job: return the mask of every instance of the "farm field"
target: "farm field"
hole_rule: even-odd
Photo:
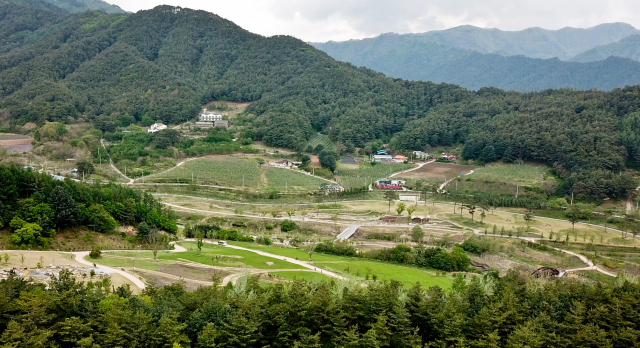
[[[328,136],[320,133],[317,133],[310,138],[305,148],[309,146],[311,146],[314,150],[318,144],[323,146],[325,150],[334,151],[334,145],[333,143]]]
[[[207,184],[234,187],[243,187],[258,188],[260,182],[261,170],[259,164],[255,161],[230,157],[210,157],[192,160],[186,162],[180,166],[158,174],[145,177],[145,181],[150,182],[191,182],[192,178],[197,184]]]
[[[474,169],[473,180],[504,182],[515,183],[522,185],[529,185],[539,183],[542,181],[542,177],[548,172],[548,168],[543,166],[536,166],[528,164],[492,164],[491,166],[487,166]]]
[[[453,177],[460,176],[460,174],[466,174],[473,170],[477,169],[478,167],[436,162],[432,162],[423,166],[419,169],[397,175],[398,178],[407,179],[422,179],[439,181],[444,182],[445,178],[450,179]]]
[[[299,191],[318,190],[323,185],[331,184],[331,182],[293,170],[280,168],[265,168],[264,170],[267,181],[267,186],[268,188],[282,192],[289,191]]]
[[[415,165],[411,163],[406,164],[402,163],[386,164],[378,163],[380,164],[373,165],[368,163],[360,165],[358,168],[348,169],[350,168],[338,169],[335,174],[339,177],[339,182],[343,187],[348,188],[367,186],[373,181],[391,174],[415,167]]]

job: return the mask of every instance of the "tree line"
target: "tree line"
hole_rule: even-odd
[[[50,175],[12,166],[0,166],[0,228],[9,226],[13,243],[17,245],[41,247],[46,246],[56,232],[71,228],[82,227],[101,233],[113,232],[118,224],[137,225],[141,223],[173,233],[177,232],[176,218],[172,211],[166,208],[149,194],[111,183],[89,185],[67,179],[63,181],[54,179]]]
[[[423,288],[419,283],[406,289],[397,281],[386,282],[372,281],[367,285],[331,281],[310,283],[303,281],[266,285],[260,283],[258,277],[250,277],[236,285],[222,286],[217,278],[214,286],[203,286],[190,293],[180,282],[161,288],[150,284],[138,295],[133,295],[126,285],[114,289],[108,278],[101,280],[77,281],[69,271],[62,271],[59,276],[54,276],[49,285],[28,281],[11,274],[0,282],[0,344],[9,347],[315,347],[529,347],[533,348],[552,347],[637,347],[640,340],[640,284],[623,279],[610,283],[582,283],[571,279],[543,280],[513,271],[502,278],[493,273],[466,279],[460,274],[449,291],[438,287]]]

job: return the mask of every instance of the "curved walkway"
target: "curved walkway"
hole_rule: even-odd
[[[226,247],[234,249],[252,252],[257,254],[263,256],[286,261],[290,263],[296,264],[304,267],[314,272],[322,274],[338,279],[343,280],[348,279],[335,273],[321,269],[310,264],[306,262],[288,257],[269,253],[257,250],[250,249],[238,246],[230,245],[226,245]],[[209,241],[203,241],[204,243],[213,244],[217,245],[217,243]],[[193,241],[193,239],[185,239],[185,241]]]

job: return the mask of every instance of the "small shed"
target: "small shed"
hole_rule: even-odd
[[[418,203],[418,202],[420,198],[420,193],[407,192],[403,192],[398,195],[400,201],[408,201],[416,203]]]

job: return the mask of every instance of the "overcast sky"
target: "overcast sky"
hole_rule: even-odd
[[[128,11],[135,12],[142,9],[149,9],[161,4],[166,4],[209,11],[232,21],[249,31],[267,36],[282,34],[291,35],[306,41],[322,42],[332,40],[339,41],[372,37],[386,32],[413,33],[444,29],[466,24],[487,28],[498,28],[504,30],[519,30],[531,27],[540,27],[548,29],[557,29],[568,26],[587,28],[601,23],[626,22],[640,29],[640,0],[397,0],[393,1],[377,0],[167,0],[105,0]]]

